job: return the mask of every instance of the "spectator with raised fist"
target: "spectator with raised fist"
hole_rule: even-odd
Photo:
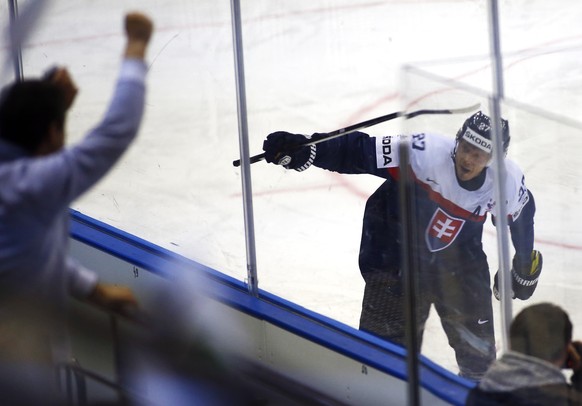
[[[51,366],[67,357],[67,340],[63,340],[68,295],[114,310],[124,310],[136,306],[136,298],[127,287],[99,282],[96,274],[72,260],[68,255],[69,225],[69,207],[73,201],[102,179],[123,154],[137,135],[144,111],[147,67],[144,60],[153,29],[152,20],[140,13],[130,13],[125,16],[124,25],[126,44],[114,93],[103,119],[78,143],[66,147],[66,119],[78,90],[66,68],[58,67],[39,79],[27,79],[7,85],[0,95],[0,227],[0,404],[17,404],[9,397],[19,388],[21,397],[38,395],[42,401],[29,404],[51,404],[52,385],[56,380]]]

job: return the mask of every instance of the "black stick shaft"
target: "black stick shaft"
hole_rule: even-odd
[[[362,122],[340,129],[330,132],[325,137],[314,140],[308,140],[301,146],[308,146],[323,142],[361,130],[365,128],[401,117],[408,119],[421,115],[438,114],[454,114],[471,112],[477,109],[480,104],[476,104],[468,107],[453,109],[440,109],[434,110],[428,109],[418,110],[410,113],[402,112],[396,112],[386,115],[378,117]],[[249,158],[251,164],[261,161],[265,158],[265,154],[262,153]],[[233,166],[237,167],[240,166],[241,160],[238,160],[233,161]]]

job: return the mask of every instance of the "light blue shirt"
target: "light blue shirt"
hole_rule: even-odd
[[[122,64],[113,97],[102,121],[79,142],[47,156],[33,157],[20,148],[0,139],[0,294],[8,292],[15,295],[28,294],[38,300],[50,300],[57,308],[63,308],[70,293],[80,298],[88,295],[97,283],[97,276],[68,257],[69,220],[69,205],[78,197],[99,181],[118,160],[137,134],[144,110],[146,66],[143,61],[136,59],[125,59]]]

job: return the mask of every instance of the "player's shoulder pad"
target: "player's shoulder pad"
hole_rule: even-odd
[[[517,163],[509,159],[505,159],[505,166],[507,177],[506,176],[507,187],[511,189],[512,188],[518,188],[522,185],[526,186],[525,185],[525,177],[522,170],[517,164]]]
[[[525,177],[522,171],[514,161],[506,159],[505,164],[507,176],[506,179],[506,195],[508,203],[508,211],[513,221],[517,220],[523,209],[529,201],[529,195],[527,187],[525,183]]]
[[[425,133],[421,132],[408,135],[403,135],[380,137],[376,137],[376,159],[378,168],[384,168],[397,167],[399,164],[399,157],[398,148],[400,143],[404,142],[408,142],[412,155],[411,159],[414,160],[416,155],[424,155],[423,159],[427,159],[439,153],[433,154],[433,152],[444,150],[448,153],[453,145],[451,139],[440,134],[432,133]],[[424,153],[429,150],[431,153]]]
[[[392,136],[376,137],[376,144],[375,148],[376,152],[376,164],[377,168],[384,168],[397,167],[399,164],[399,159],[398,146],[402,140],[406,138],[404,135],[398,135]]]

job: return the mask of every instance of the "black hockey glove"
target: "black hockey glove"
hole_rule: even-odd
[[[303,146],[311,137],[299,134],[295,134],[279,131],[268,135],[263,145],[263,149],[265,152],[265,160],[270,163],[281,165],[287,169],[293,169],[297,171],[305,171],[313,162],[316,155],[316,145],[307,146]]]
[[[512,271],[512,285],[515,297],[522,300],[525,300],[531,297],[536,288],[543,264],[543,258],[541,253],[537,250],[533,250],[528,261],[526,260],[522,262],[518,260],[517,256],[514,257]]]
[[[539,251],[533,250],[529,259],[521,260],[516,256],[514,257],[511,271],[512,281],[512,297],[524,300],[529,299],[535,291],[542,268],[543,264],[543,256]],[[500,299],[498,288],[498,271],[494,278],[493,292],[496,299]]]

